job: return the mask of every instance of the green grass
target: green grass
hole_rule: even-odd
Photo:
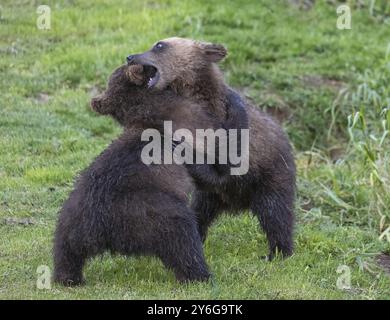
[[[47,1],[52,11],[51,30],[38,30],[36,26],[36,1],[6,0],[1,3],[0,29],[0,298],[32,299],[119,298],[131,299],[170,298],[219,299],[223,298],[282,299],[390,299],[390,278],[375,262],[375,256],[382,252],[390,254],[390,244],[384,233],[390,225],[390,137],[386,134],[390,127],[390,45],[389,8],[386,1],[376,1],[375,9],[353,7],[352,30],[337,30],[335,6],[319,0],[311,10],[303,11],[285,1],[145,1]],[[111,119],[94,115],[88,107],[90,97],[103,88],[110,73],[128,54],[145,50],[156,40],[174,35],[225,43],[230,53],[223,66],[228,82],[242,91],[261,108],[283,116],[286,129],[295,147],[298,170],[296,253],[290,259],[265,262],[259,258],[267,252],[266,240],[254,218],[248,215],[222,218],[213,226],[205,246],[206,259],[215,278],[210,283],[179,285],[157,259],[104,256],[91,260],[85,268],[86,286],[72,289],[55,286],[50,290],[36,289],[37,267],[42,264],[52,267],[51,250],[54,227],[58,211],[71,189],[74,179],[121,131]],[[339,265],[347,265],[351,271],[351,290],[340,290],[336,285]],[[32,224],[14,224],[9,217],[21,222],[30,217]]]

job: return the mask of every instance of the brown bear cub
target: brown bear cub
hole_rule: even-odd
[[[197,128],[221,128],[221,122],[206,112],[206,108],[179,97],[168,91],[149,92],[145,88],[150,69],[139,66],[121,66],[111,75],[107,90],[101,95],[91,101],[92,108],[98,113],[110,115],[127,127],[121,136],[96,158],[94,162],[81,174],[71,194],[61,209],[55,234],[54,253],[54,280],[65,285],[77,285],[83,282],[82,269],[87,259],[107,251],[128,255],[152,255],[160,258],[166,267],[172,269],[178,281],[206,280],[210,277],[203,253],[202,243],[198,230],[195,212],[190,208],[188,195],[194,188],[185,166],[174,164],[145,165],[141,159],[142,148],[149,142],[140,140],[145,129],[155,128],[160,130],[164,120],[172,120],[174,128],[187,128],[193,131]],[[164,136],[160,144],[164,144]]]
[[[239,110],[243,105],[249,122],[249,171],[243,175],[219,175],[218,170],[209,170],[209,165],[187,165],[188,170],[196,182],[197,190],[192,197],[192,208],[197,212],[201,237],[205,239],[208,228],[215,219],[224,211],[230,212],[250,209],[258,218],[262,227],[267,235],[270,251],[268,258],[272,259],[277,251],[284,256],[290,256],[293,251],[293,236],[294,218],[293,205],[295,197],[295,165],[290,144],[281,127],[267,115],[248,103],[239,98],[231,99],[232,104],[227,108],[226,102],[230,89],[225,83],[221,72],[216,63],[222,60],[228,51],[221,45],[180,38],[170,38],[158,42],[149,50],[141,54],[130,55],[127,59],[129,64],[140,64],[153,70],[148,82],[148,86],[164,92],[171,91],[175,92],[177,96],[189,99],[200,105],[206,105],[211,115],[223,122],[226,117],[227,110]]]

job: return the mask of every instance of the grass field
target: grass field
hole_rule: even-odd
[[[152,298],[195,299],[390,299],[390,265],[377,264],[377,255],[382,254],[382,262],[390,252],[390,54],[390,4],[386,1],[349,1],[352,9],[352,30],[336,29],[338,1],[317,1],[313,7],[304,9],[287,0],[235,1],[93,1],[79,0],[45,1],[51,7],[51,29],[42,31],[36,27],[38,1],[2,0],[0,9],[0,299],[148,299]],[[246,95],[260,107],[282,120],[294,146],[298,170],[297,226],[295,239],[296,251],[292,258],[267,262],[259,258],[267,252],[266,240],[253,216],[223,217],[213,226],[205,246],[206,259],[215,277],[210,283],[179,285],[157,259],[104,256],[90,261],[85,269],[87,285],[77,288],[53,287],[49,290],[37,290],[37,267],[41,265],[52,267],[52,237],[58,211],[71,189],[75,178],[121,131],[112,120],[92,113],[89,108],[89,99],[102,89],[111,71],[123,62],[126,55],[145,50],[157,40],[174,35],[220,42],[228,47],[230,54],[223,64],[227,81]],[[350,288],[341,289],[336,285],[338,280],[347,278],[350,271]]]

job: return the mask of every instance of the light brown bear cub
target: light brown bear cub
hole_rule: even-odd
[[[278,250],[284,257],[293,253],[293,239],[294,217],[293,207],[295,196],[295,165],[289,141],[282,129],[272,118],[241,99],[233,99],[236,105],[226,105],[227,97],[231,90],[225,83],[221,72],[216,64],[226,56],[227,50],[221,45],[180,38],[169,38],[158,42],[149,50],[141,54],[127,56],[128,64],[138,64],[151,69],[147,87],[164,92],[172,91],[179,97],[188,99],[200,105],[206,105],[211,115],[216,117],[223,123],[226,119],[228,110],[239,110],[243,104],[249,121],[249,172],[242,176],[220,175],[217,170],[209,170],[208,165],[187,165],[188,169],[195,181],[198,189],[192,198],[192,208],[197,212],[201,237],[205,239],[208,228],[221,212],[243,211],[249,209],[257,216],[267,236],[270,250],[269,256],[271,260]]]

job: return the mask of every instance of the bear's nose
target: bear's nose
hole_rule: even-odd
[[[126,59],[129,64],[132,63],[135,57],[135,55],[129,55],[129,57],[128,55]]]

